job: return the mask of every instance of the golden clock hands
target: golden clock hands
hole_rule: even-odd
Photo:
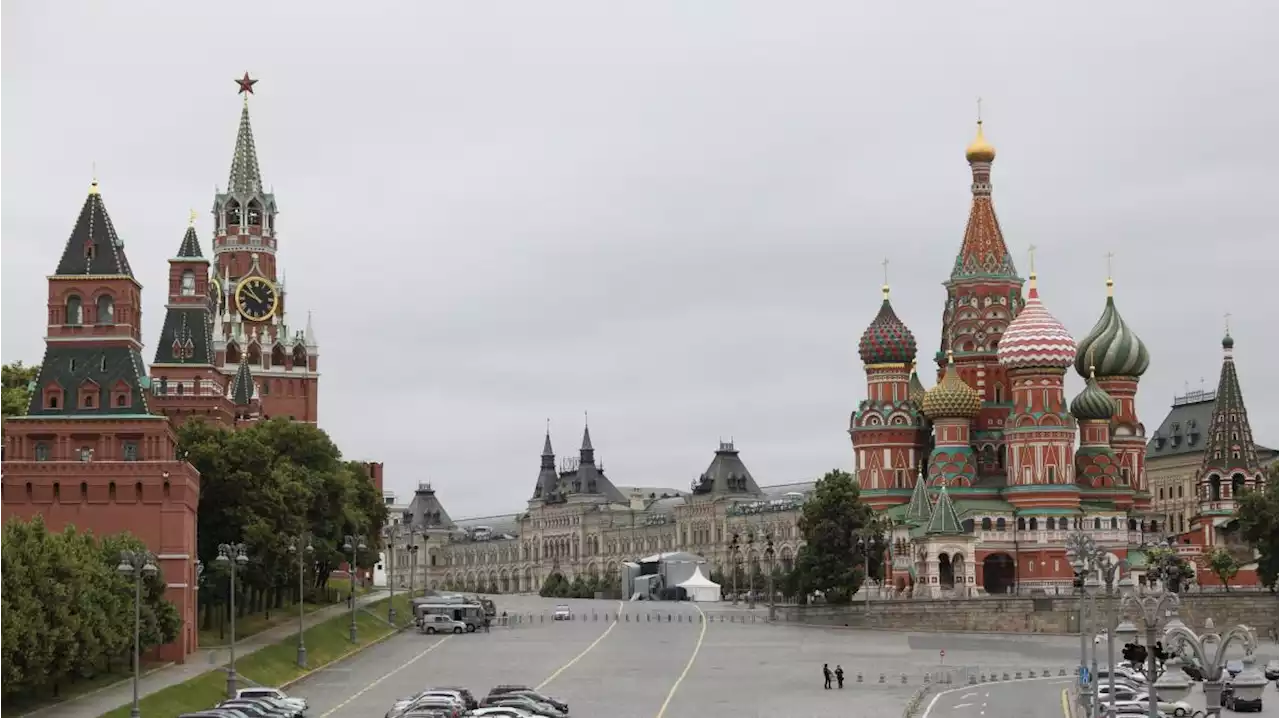
[[[263,302],[264,300],[250,288],[246,287],[244,291],[246,295],[259,302]]]

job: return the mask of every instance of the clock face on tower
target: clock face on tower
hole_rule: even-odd
[[[209,297],[212,311],[221,317],[225,310],[224,303],[224,297],[221,283],[218,279],[211,277],[209,280]]]
[[[247,319],[254,321],[263,321],[271,317],[277,308],[279,297],[275,286],[267,279],[255,276],[244,279],[236,287],[235,296],[237,307],[241,315]]]

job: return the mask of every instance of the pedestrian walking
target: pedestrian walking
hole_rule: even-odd
[[[490,633],[490,628],[491,620],[487,615],[484,620],[484,625],[483,625],[485,633]]]
[[[842,689],[843,688],[844,678],[844,672],[841,666],[838,664],[835,670],[835,675],[837,683],[837,688]]]
[[[824,685],[824,689],[832,689],[832,672],[829,667],[828,664],[824,663],[823,667]]]

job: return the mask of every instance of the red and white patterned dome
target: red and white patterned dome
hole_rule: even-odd
[[[1067,368],[1075,362],[1076,344],[1064,326],[1046,310],[1039,297],[1033,273],[1025,305],[1003,334],[998,346],[997,357],[1001,365],[1007,368]]]

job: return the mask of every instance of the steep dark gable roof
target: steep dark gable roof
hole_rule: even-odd
[[[693,492],[699,494],[733,494],[764,495],[740,457],[732,442],[721,442],[709,467],[694,484]]]
[[[28,413],[33,416],[69,416],[144,415],[149,414],[146,388],[149,384],[141,355],[137,350],[125,347],[78,347],[60,344],[48,346],[30,401]],[[97,385],[93,409],[79,407],[79,390],[87,381]],[[51,384],[55,384],[63,391],[63,399],[57,408],[44,408],[44,390]],[[110,398],[121,381],[129,387],[129,407],[117,407]]]
[[[55,274],[60,275],[133,275],[124,250],[123,242],[118,238],[95,183],[83,206],[76,223],[66,244]]]
[[[160,364],[192,364],[203,365],[212,363],[213,353],[210,338],[210,317],[207,308],[171,308],[167,309],[164,324],[158,342],[154,362]]]
[[[1212,419],[1215,402],[1215,396],[1212,392],[1199,395],[1204,400],[1192,401],[1180,397],[1148,442],[1146,449],[1146,459],[1151,459],[1201,453],[1206,449],[1208,432]]]

